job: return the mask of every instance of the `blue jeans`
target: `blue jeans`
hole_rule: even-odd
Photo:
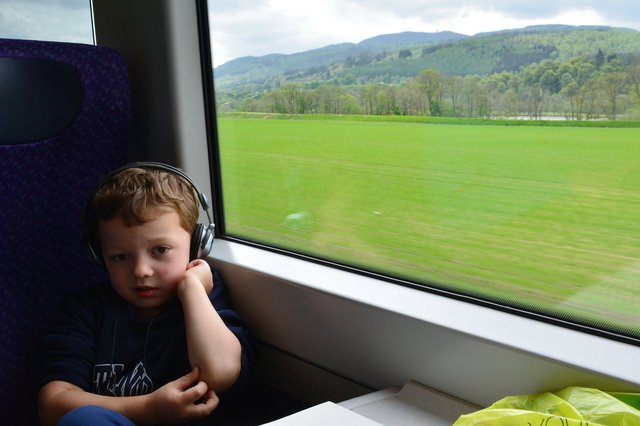
[[[135,426],[135,424],[127,418],[119,413],[105,408],[90,405],[86,406],[80,407],[69,412],[61,418],[56,426]]]

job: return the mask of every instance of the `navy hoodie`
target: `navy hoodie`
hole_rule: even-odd
[[[106,283],[89,288],[63,302],[58,322],[42,337],[39,376],[41,386],[51,381],[60,380],[72,383],[88,392],[112,396],[131,396],[151,393],[170,381],[175,380],[192,370],[188,359],[184,318],[181,304],[177,298],[168,305],[161,314],[151,319],[136,319],[130,306]],[[242,346],[242,370],[238,380],[231,390],[220,395],[220,409],[224,404],[226,394],[234,394],[247,380],[252,356],[249,343],[248,333],[236,312],[232,310],[220,276],[214,271],[214,288],[209,297],[216,310],[229,329],[235,334]]]

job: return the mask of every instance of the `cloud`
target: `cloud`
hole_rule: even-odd
[[[633,16],[637,26],[640,22],[640,3],[636,0],[612,0],[608,1],[596,0],[539,0],[535,1],[509,0],[485,0],[481,2],[469,0],[451,0],[444,2],[437,0],[396,0],[392,1],[384,0],[344,0],[346,4],[356,5],[364,9],[380,11],[386,14],[404,18],[417,17],[426,22],[433,20],[442,20],[448,17],[453,17],[465,10],[481,10],[487,13],[505,16],[516,20],[550,19],[563,14],[567,11],[591,10],[596,11],[603,17],[616,20]]]
[[[0,37],[78,42],[85,43],[92,43],[93,39],[91,18],[88,0],[61,0],[54,2],[43,2],[39,0],[0,0]]]
[[[634,17],[636,24],[636,28],[640,22],[640,4],[635,0],[612,0],[608,1],[596,0],[562,0],[550,1],[550,0],[527,2],[523,2],[519,0],[486,0],[483,4],[488,8],[499,11],[509,16],[519,19],[549,19],[561,15],[566,15],[568,11],[580,11],[589,10],[606,19],[614,21],[625,20],[630,17]]]
[[[305,2],[294,0],[227,0],[219,1],[208,2],[213,22],[211,27],[214,44],[214,60],[217,65],[236,57],[251,55],[261,56],[270,53],[291,53],[343,42],[357,42],[376,35],[405,31],[417,31],[432,32],[449,30],[469,35],[481,32],[523,27],[529,25],[557,23],[575,25],[609,25],[640,29],[640,2],[632,0],[540,0],[529,2],[518,0],[486,0],[481,3],[469,0],[451,0],[447,2],[432,0],[325,0],[321,2]]]

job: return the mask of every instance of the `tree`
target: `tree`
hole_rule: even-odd
[[[464,83],[463,77],[451,76],[446,79],[446,86],[449,97],[451,108],[451,115],[455,117],[462,115],[461,100]]]
[[[598,49],[598,51],[595,57],[595,65],[596,69],[600,69],[600,68],[605,62],[605,57],[604,52],[600,49]]]
[[[464,90],[463,92],[465,116],[468,117],[490,117],[492,112],[491,108],[491,104],[488,91],[485,82],[478,76],[476,75],[464,76]]]
[[[398,55],[399,59],[404,59],[408,58],[412,56],[412,54],[411,50],[407,49],[402,49],[404,50],[400,50]]]
[[[299,84],[293,83],[286,83],[281,89],[284,100],[285,106],[285,110],[290,114],[304,114],[307,110],[307,105],[308,105],[304,90],[303,90]]]
[[[533,85],[527,87],[525,91],[523,92],[525,103],[524,103],[531,118],[536,119],[542,119],[542,114],[544,98],[544,90],[538,85]]]
[[[548,91],[549,93],[554,94],[559,92],[561,88],[559,79],[557,74],[551,69],[547,69],[544,73],[540,78],[540,83],[541,87]]]
[[[337,114],[362,114],[362,109],[359,104],[357,98],[353,94],[347,93],[340,96],[338,101],[339,107]]]
[[[442,112],[441,106],[443,93],[443,86],[444,80],[443,76],[438,70],[428,69],[422,71],[416,78],[416,85],[419,93],[423,95],[427,102],[427,106],[429,111],[429,115],[434,116],[440,116]]]
[[[578,102],[579,109],[578,110],[578,115],[584,113],[587,120],[595,117],[598,113],[598,109],[599,105],[598,102],[600,98],[599,93],[598,86],[596,78],[591,78],[582,85],[580,87]]]
[[[417,89],[415,87],[415,81],[411,81],[406,84],[401,86],[398,90],[398,104],[401,115],[424,115],[425,111],[424,107],[422,105],[420,97],[417,93]]]
[[[579,93],[579,87],[576,82],[572,80],[561,89],[560,93],[568,99],[570,108],[570,112],[569,117],[572,119],[580,119],[577,113],[577,97]]]
[[[369,115],[373,115],[375,110],[377,106],[377,84],[371,83],[366,85],[363,89],[363,93],[362,97],[364,102],[364,110],[365,114]]]
[[[340,97],[345,93],[345,89],[343,87],[332,84],[324,84],[315,89],[316,96],[318,99],[318,104],[317,111],[321,113],[334,114],[340,113],[341,108],[340,101]]]
[[[347,67],[351,67],[355,65],[355,58],[352,56],[348,56],[345,60],[345,66]]]
[[[503,106],[504,114],[508,117],[514,117],[518,115],[518,92],[514,87],[510,87],[506,92],[503,97]]]
[[[640,63],[635,63],[637,64],[633,64],[627,68],[627,73],[629,82],[631,86],[631,92],[634,98],[635,102],[640,102]]]
[[[364,110],[365,114],[374,115],[385,115],[394,114],[399,111],[399,107],[396,102],[396,96],[394,87],[379,83],[369,83],[362,90],[362,96],[364,103]]]
[[[612,120],[616,119],[618,112],[618,96],[623,93],[626,75],[617,71],[616,73],[608,73],[604,74],[599,78],[600,86],[603,90],[607,104],[605,107],[605,112],[608,118]]]

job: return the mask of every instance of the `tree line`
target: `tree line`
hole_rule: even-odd
[[[608,55],[599,49],[596,55],[576,57],[566,61],[548,59],[523,67],[517,72],[502,72],[486,76],[472,75],[461,76],[449,75],[435,69],[424,69],[415,76],[397,84],[371,83],[342,85],[332,81],[298,82],[283,82],[272,90],[241,94],[229,92],[218,93],[218,110],[297,114],[340,114],[403,115],[494,118],[526,117],[537,119],[552,116],[571,120],[608,119],[613,120],[619,118],[640,119],[640,58],[632,55]]]

